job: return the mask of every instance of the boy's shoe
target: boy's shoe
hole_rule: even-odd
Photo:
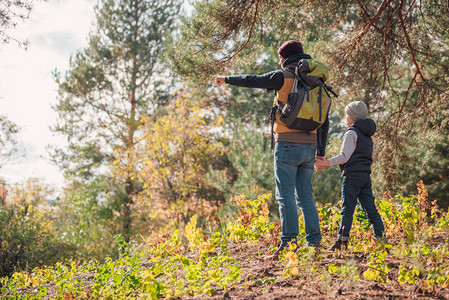
[[[341,250],[342,246],[344,246],[347,250],[348,245],[348,241],[344,241],[339,239],[337,239],[334,243],[328,250],[329,251]]]

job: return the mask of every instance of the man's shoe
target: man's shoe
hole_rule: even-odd
[[[392,246],[388,241],[384,235],[383,237],[377,238],[376,243],[377,245],[381,244],[383,249],[384,249],[388,252],[386,253],[390,253],[390,248],[392,248]]]
[[[383,236],[381,237],[376,237],[376,243],[379,243],[390,244],[386,238],[387,237]]]
[[[306,246],[312,247],[316,249],[317,250],[321,248],[321,246],[320,242],[316,243],[307,243]]]
[[[279,260],[280,255],[284,249],[288,247],[288,244],[281,243],[276,251],[271,255],[267,256],[267,259],[272,260]]]
[[[275,261],[279,260],[279,258],[280,254],[283,249],[278,248],[273,254],[269,255],[266,257],[268,261],[269,260],[277,260]]]
[[[334,241],[336,242],[327,250],[330,251],[341,250],[342,246],[344,246],[347,250],[348,242],[349,241],[343,241],[338,239],[338,240]]]

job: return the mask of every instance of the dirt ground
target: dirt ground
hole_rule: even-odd
[[[366,269],[367,256],[358,254],[343,251],[338,254],[324,250],[320,250],[319,254],[321,258],[319,264],[327,266],[332,263],[336,265],[344,264],[348,260],[352,260],[357,267],[361,279],[352,279],[348,276],[340,278],[334,274],[327,278],[319,278],[320,274],[303,266],[297,278],[287,278],[283,275],[284,267],[281,262],[267,259],[267,245],[261,244],[252,245],[246,244],[233,244],[228,249],[231,257],[240,262],[241,268],[241,278],[239,282],[235,282],[227,291],[221,290],[217,287],[216,294],[212,296],[200,295],[192,297],[187,296],[175,299],[221,299],[225,300],[234,299],[327,299],[449,299],[449,287],[436,287],[431,290],[424,291],[421,285],[402,284],[397,283],[399,261],[388,261],[388,267],[392,270],[389,274],[390,282],[385,284],[373,281],[364,280],[362,274]],[[49,283],[46,299],[50,299],[56,296],[56,283]],[[93,273],[81,275],[83,286],[90,287],[90,282],[94,277]],[[37,288],[24,288],[19,292],[23,295],[37,293]],[[73,299],[70,295],[66,295],[65,300]],[[325,250],[329,245],[323,244]]]
[[[279,261],[266,260],[264,254],[258,259],[259,253],[265,253],[266,249],[263,245],[257,245],[251,246],[245,245],[232,248],[230,252],[234,259],[241,262],[242,271],[240,283],[235,285],[227,291],[218,291],[217,295],[210,297],[201,296],[191,297],[183,297],[182,299],[268,299],[384,299],[449,299],[449,288],[436,288],[431,291],[424,292],[419,285],[401,284],[397,283],[397,272],[400,262],[389,262],[391,281],[386,284],[363,279],[353,280],[348,278],[343,280],[335,276],[325,281],[318,278],[309,278],[307,274],[300,274],[297,279],[283,277],[284,268]],[[359,263],[360,278],[364,278],[361,273],[365,270],[362,266],[365,258],[361,255],[347,253],[341,258],[336,258],[334,253],[323,250],[319,254],[324,257],[320,263],[327,265],[332,264],[342,264],[349,258]],[[270,279],[275,280],[270,283]]]

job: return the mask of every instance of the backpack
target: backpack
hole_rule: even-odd
[[[273,131],[276,112],[278,110],[280,121],[285,124],[287,128],[300,130],[304,132],[309,132],[317,130],[326,120],[331,104],[331,98],[330,93],[337,97],[330,86],[327,86],[324,82],[327,76],[327,68],[323,63],[310,59],[301,59],[298,63],[294,70],[289,68],[284,70],[294,74],[294,80],[291,91],[288,95],[288,99],[285,105],[279,101],[272,109],[270,116],[271,123],[272,149],[274,144],[274,135]],[[323,98],[323,89],[327,95]]]

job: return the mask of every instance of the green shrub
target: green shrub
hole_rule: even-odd
[[[17,271],[28,270],[45,265],[53,264],[64,259],[68,256],[72,249],[70,245],[65,243],[60,242],[51,221],[37,208],[29,204],[10,204],[8,205],[0,205],[0,276],[8,276]]]

